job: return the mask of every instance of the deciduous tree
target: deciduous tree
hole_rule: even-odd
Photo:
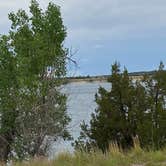
[[[60,93],[60,86],[66,73],[66,68],[67,50],[63,46],[66,35],[66,30],[62,20],[59,6],[49,2],[46,12],[42,10],[36,0],[32,0],[30,6],[30,16],[25,11],[20,9],[17,13],[10,13],[9,18],[12,23],[11,28],[8,35],[1,37],[0,50],[0,67],[1,69],[0,74],[1,78],[0,87],[1,92],[0,101],[1,126],[0,135],[2,139],[5,139],[8,149],[6,152],[1,148],[0,149],[1,154],[5,153],[5,158],[2,154],[0,160],[6,159],[10,156],[15,156],[20,159],[28,156],[41,155],[46,154],[46,146],[43,147],[47,137],[52,136],[55,140],[59,137],[68,138],[69,136],[66,127],[70,119],[67,114],[66,109],[66,96]],[[49,66],[52,69],[50,74],[46,71]],[[6,134],[10,136],[10,138],[4,137]]]

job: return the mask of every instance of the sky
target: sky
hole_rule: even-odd
[[[161,61],[166,62],[166,0],[88,0],[53,0],[51,1],[60,6],[64,24],[67,28],[68,35],[65,41],[65,47],[70,48],[74,54],[73,59],[77,61],[77,66],[71,63],[69,65],[69,75],[73,76],[78,75],[95,75],[110,74],[111,70],[111,65],[116,61],[120,62],[123,69],[124,65],[130,72],[141,71],[147,71],[156,69]],[[6,34],[10,27],[10,23],[8,19],[8,13],[12,11],[16,11],[20,8],[24,9],[28,12],[28,8],[31,0],[0,0],[0,34]],[[49,0],[38,0],[41,7],[44,10],[48,4]]]

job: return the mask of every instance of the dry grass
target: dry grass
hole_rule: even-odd
[[[16,163],[12,165],[15,166],[166,166],[166,150],[158,151],[145,151],[140,148],[139,143],[136,139],[135,141],[135,145],[133,149],[129,152],[125,153],[118,147],[116,143],[114,143],[110,144],[109,151],[107,154],[104,154],[100,151],[96,151],[89,153],[81,152],[77,152],[74,154],[65,153],[61,154],[53,160],[44,159],[42,158],[34,159],[28,162]]]
[[[125,154],[121,153],[117,153],[111,154],[113,153],[108,153],[104,156],[101,152],[97,152],[89,154],[85,153],[77,152],[77,153],[73,155],[69,154],[65,154],[65,153],[60,155],[56,158],[54,160],[50,160],[50,161],[46,159],[45,160],[41,159],[37,159],[29,161],[30,162],[25,162],[13,164],[15,166],[166,166],[166,152],[162,151],[154,152],[149,152],[139,151],[141,152],[136,151],[132,151],[132,152]]]

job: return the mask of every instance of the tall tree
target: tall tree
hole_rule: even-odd
[[[16,129],[14,128],[16,127],[15,120],[18,114],[16,109],[17,99],[17,91],[18,83],[16,77],[17,72],[16,71],[16,60],[11,51],[10,52],[9,38],[5,36],[1,36],[0,41],[0,91],[0,160],[5,159],[3,160],[7,160],[8,154],[11,149],[10,146],[13,142]]]
[[[164,69],[164,64],[161,62],[159,66],[159,68],[154,74],[144,81],[144,85],[146,86],[146,93],[147,91],[146,97],[148,108],[148,110],[146,114],[149,120],[147,122],[149,121],[149,129],[145,132],[149,133],[149,136],[151,136],[151,139],[149,139],[149,142],[151,146],[154,149],[158,149],[165,145],[166,143],[166,131],[165,133],[166,127],[166,83],[166,72]]]
[[[133,119],[134,114],[132,111],[132,104],[133,98],[132,94],[134,93],[134,88],[128,74],[126,68],[123,73],[121,73],[119,64],[115,63],[112,67],[112,72],[111,76],[108,81],[110,82],[112,87],[110,91],[106,91],[104,88],[100,87],[98,93],[96,96],[96,102],[98,106],[94,113],[92,114],[92,118],[90,122],[90,128],[85,124],[82,125],[82,131],[81,136],[79,140],[75,142],[76,147],[81,145],[82,146],[88,146],[92,144],[95,145],[104,151],[106,151],[111,141],[117,141],[119,145],[125,148],[132,146],[132,136],[136,135],[135,131],[134,118]],[[82,142],[84,137],[88,137],[87,142]]]
[[[96,97],[97,108],[93,114],[90,122],[90,126],[84,123],[81,126],[82,130],[79,139],[75,143],[75,148],[82,148],[89,149],[94,146],[99,147],[104,153],[109,147],[109,143],[116,141],[120,147],[124,149],[129,148],[133,146],[133,137],[138,136],[140,141],[140,145],[144,148],[149,148],[158,149],[166,145],[166,102],[166,98],[165,94],[166,90],[166,72],[162,63],[160,65],[159,70],[148,76],[144,76],[143,80],[135,81],[137,80],[131,80],[128,73],[126,69],[122,72],[120,71],[120,67],[118,63],[115,63],[112,67],[112,72],[110,77],[108,81],[111,83],[111,87],[110,91],[104,90],[106,89],[100,87],[98,93]]]
[[[23,10],[18,10],[18,13],[9,13],[9,18],[12,23],[9,35],[5,37],[1,38],[1,52],[0,56],[5,60],[0,62],[2,67],[1,76],[2,84],[6,81],[9,89],[16,90],[17,93],[13,94],[11,102],[8,96],[12,95],[10,91],[6,91],[1,85],[1,89],[4,94],[5,101],[1,96],[0,98],[3,103],[6,103],[9,112],[13,112],[17,115],[13,116],[10,113],[4,116],[7,112],[1,101],[1,119],[5,119],[1,123],[1,128],[5,133],[4,129],[6,126],[5,122],[10,120],[10,124],[9,128],[13,128],[14,134],[11,136],[13,141],[9,142],[7,138],[8,148],[5,159],[11,155],[11,151],[15,153],[18,158],[23,158],[26,156],[42,155],[46,153],[46,141],[49,136],[53,136],[55,140],[59,137],[68,138],[69,136],[66,127],[70,120],[66,111],[66,96],[60,93],[60,86],[62,83],[62,79],[66,73],[66,67],[67,49],[65,49],[63,45],[66,35],[66,29],[63,24],[59,7],[52,3],[49,3],[45,12],[43,12],[36,0],[32,0],[30,6],[30,16]],[[48,67],[51,67],[51,73],[46,72]],[[4,42],[8,47],[2,48]],[[8,39],[6,43],[4,38]],[[8,55],[10,61],[7,61]],[[5,65],[9,65],[7,67],[3,67]],[[12,70],[12,65],[15,70]],[[4,159],[2,156],[0,160]],[[1,131],[0,134],[3,138]],[[10,65],[5,63],[11,63]],[[3,73],[5,71],[7,75]],[[7,78],[8,75],[10,79]],[[13,106],[13,108],[8,106]]]

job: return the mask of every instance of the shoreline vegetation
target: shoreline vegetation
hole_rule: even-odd
[[[56,158],[50,160],[46,158],[35,158],[29,161],[17,162],[10,165],[14,166],[166,166],[166,147],[162,150],[158,151],[144,150],[140,148],[139,144],[135,144],[134,148],[126,152],[122,152],[120,148],[118,147],[116,143],[111,143],[108,152],[104,154],[100,151],[98,150],[94,150],[88,153],[84,151],[80,152],[75,152],[74,154],[66,153],[59,154]],[[4,164],[0,164],[2,166]]]
[[[29,12],[20,8],[17,12],[10,12],[8,17],[11,22],[11,26],[7,34],[0,35],[0,136],[0,161],[0,165],[21,166],[166,166],[166,71],[163,62],[160,62],[158,70],[146,72],[147,71],[129,73],[126,67],[121,71],[120,63],[116,62],[112,65],[111,75],[67,77],[69,62],[76,63],[72,58],[73,54],[71,49],[65,47],[65,42],[67,35],[67,30],[65,25],[64,25],[60,7],[52,2],[48,3],[47,7],[43,10],[37,0],[31,0],[29,7]],[[66,83],[80,82],[107,81],[112,87],[108,90],[100,86],[94,97],[96,105],[89,124],[80,121],[81,132],[77,140],[74,140],[72,132],[69,127],[72,117],[68,111],[68,94],[61,91],[63,85]],[[76,151],[72,154],[63,152],[53,159],[46,158],[53,142],[57,141],[60,137],[66,140],[73,140],[72,144]],[[74,104],[80,106],[78,102],[79,99],[76,95]],[[77,113],[81,116],[78,108]],[[86,96],[81,96],[87,100]]]

